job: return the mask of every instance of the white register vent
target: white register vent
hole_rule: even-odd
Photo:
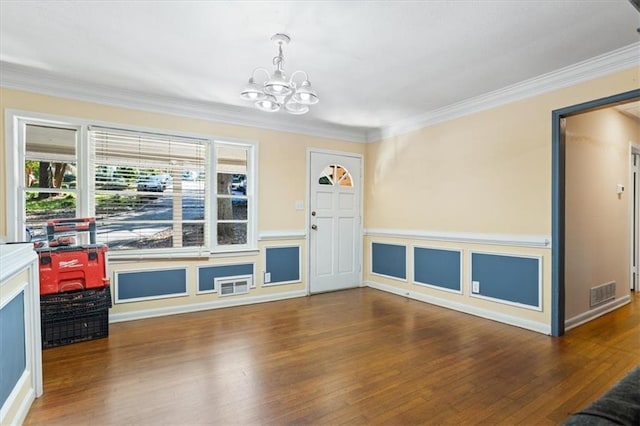
[[[228,296],[248,293],[251,286],[252,286],[253,275],[240,275],[242,276],[224,277],[218,277],[214,279],[214,288],[218,290],[220,296]]]

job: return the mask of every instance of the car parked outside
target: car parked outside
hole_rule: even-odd
[[[167,173],[162,174],[158,175],[158,177],[163,185],[164,185],[165,189],[171,186],[172,186],[173,179],[171,175]]]
[[[166,185],[163,182],[161,176],[147,176],[141,177],[137,184],[137,191],[158,192],[162,192],[166,189]]]

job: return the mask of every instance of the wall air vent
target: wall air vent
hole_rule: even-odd
[[[250,288],[252,284],[252,275],[241,275],[243,276],[226,277],[214,278],[214,285],[217,290],[221,296],[228,296],[248,293]]]
[[[590,289],[590,307],[593,307],[603,303],[609,300],[615,299],[616,289],[616,283],[613,281]]]

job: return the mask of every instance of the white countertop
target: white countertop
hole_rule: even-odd
[[[12,275],[23,268],[38,257],[33,248],[33,243],[21,243],[19,244],[0,244],[0,283],[6,280]]]

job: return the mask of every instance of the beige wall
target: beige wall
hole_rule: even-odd
[[[640,139],[640,122],[634,120],[612,108],[576,115],[566,119],[566,155],[565,284],[566,316],[568,320],[590,310],[590,288],[613,281],[617,283],[616,298],[628,296],[630,265],[629,241],[631,234],[629,204],[629,181],[630,141],[638,143]],[[622,184],[627,190],[622,194],[616,194],[616,184]]]
[[[480,113],[404,135],[369,146],[367,152],[368,167],[366,194],[366,228],[391,227],[396,228],[464,232],[545,233],[550,226],[549,218],[550,204],[548,189],[550,185],[550,152],[547,142],[539,136],[549,128],[549,116],[532,117],[526,104],[519,103],[513,105]],[[521,117],[531,115],[524,128]]]

